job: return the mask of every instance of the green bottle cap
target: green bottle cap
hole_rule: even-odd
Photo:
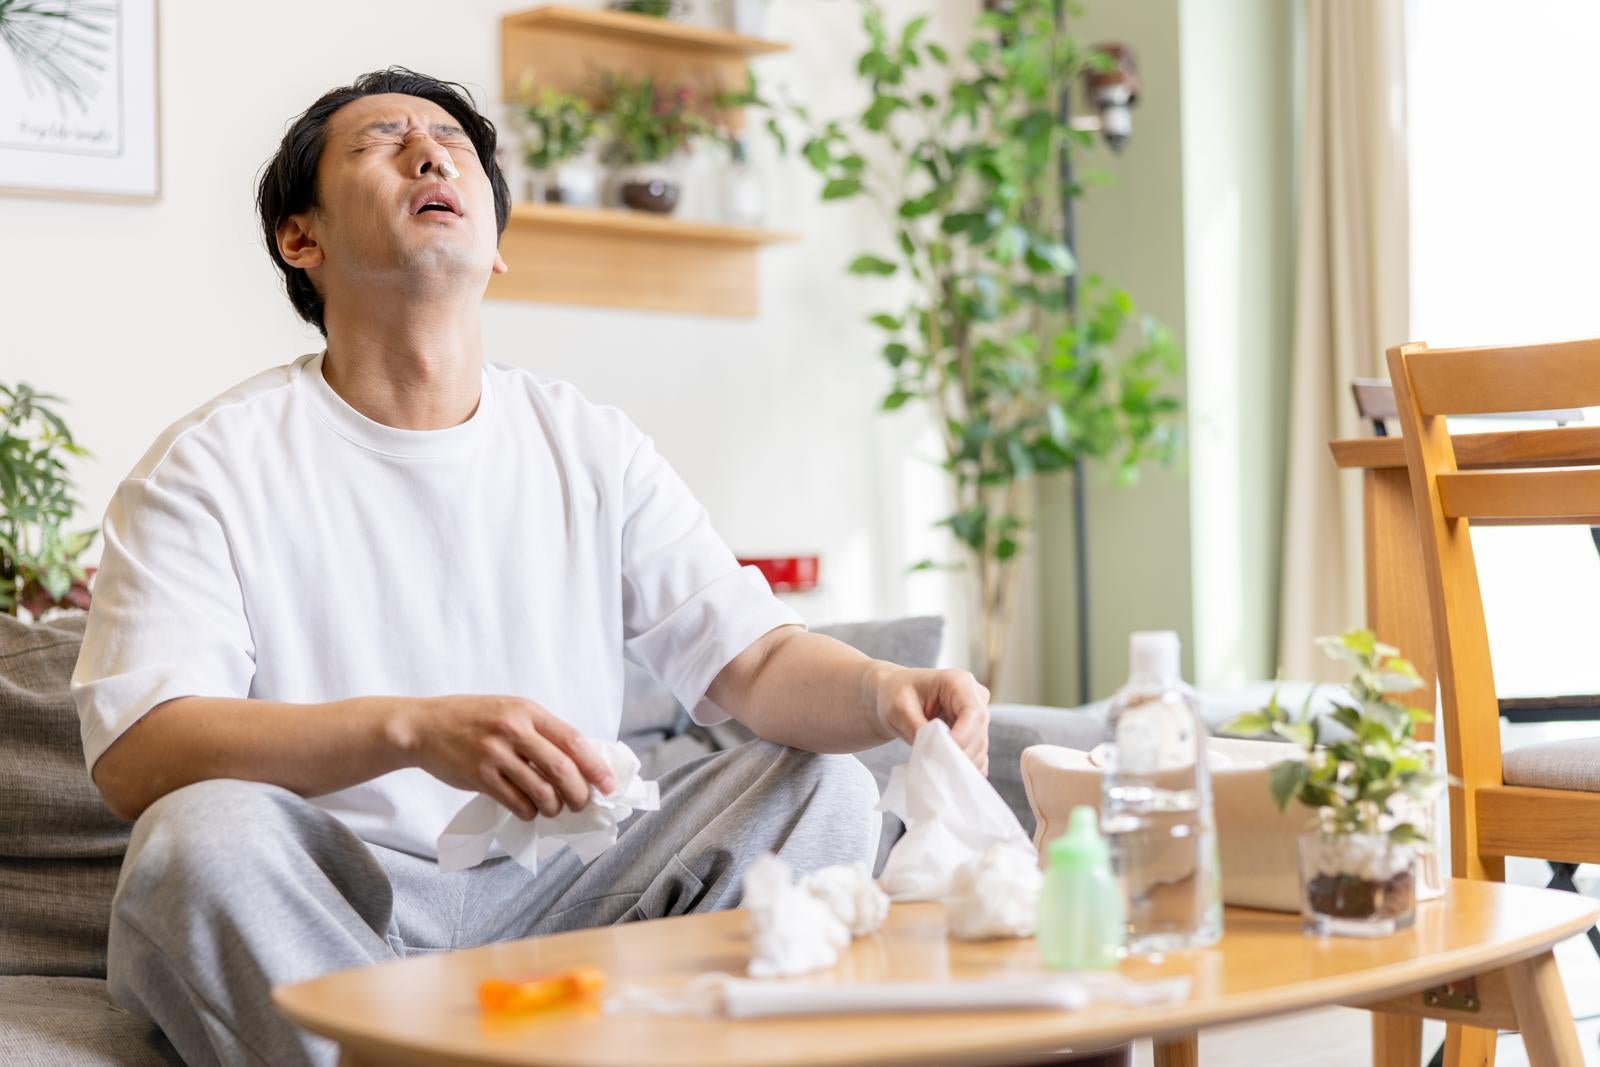
[[[1051,868],[1084,869],[1110,864],[1109,846],[1099,831],[1097,811],[1091,806],[1081,805],[1074,808],[1070,814],[1067,832],[1053,841],[1048,847],[1048,860]]]

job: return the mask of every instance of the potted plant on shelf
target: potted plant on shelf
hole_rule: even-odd
[[[1064,154],[1087,151],[1094,139],[1059,120],[1064,88],[1104,59],[1072,38],[1055,17],[1053,0],[1016,0],[976,16],[971,37],[961,49],[926,38],[927,16],[918,16],[891,33],[878,2],[863,4],[867,45],[855,66],[869,93],[865,109],[852,118],[821,120],[796,103],[766,99],[754,81],[730,103],[765,108],[773,115],[767,126],[783,150],[797,125],[803,132],[798,151],[822,178],[822,200],[868,199],[880,207],[889,225],[886,246],[855,257],[846,269],[867,278],[899,278],[902,284],[883,290],[886,306],[870,320],[884,332],[880,352],[893,377],[881,407],[894,411],[916,400],[931,407],[953,492],[954,510],[943,519],[966,558],[977,608],[972,669],[992,690],[998,686],[1009,639],[1018,559],[1032,519],[1033,477],[1071,470],[1079,460],[1103,461],[1125,482],[1135,480],[1143,463],[1173,456],[1181,417],[1179,400],[1167,390],[1179,373],[1180,356],[1168,329],[1136,312],[1129,295],[1092,277],[1080,282],[1073,252],[1061,238],[1062,203],[1083,191],[1061,178]]]
[[[1329,655],[1352,665],[1355,675],[1330,713],[1291,718],[1274,695],[1266,708],[1234,718],[1223,731],[1248,736],[1276,736],[1292,743],[1296,751],[1272,770],[1269,788],[1281,811],[1293,798],[1314,813],[1312,825],[1299,841],[1302,917],[1308,933],[1374,937],[1411,926],[1414,919],[1417,850],[1430,845],[1431,806],[1444,782],[1434,768],[1432,750],[1414,738],[1415,725],[1432,720],[1428,712],[1398,703],[1392,696],[1421,686],[1416,670],[1394,647],[1380,643],[1369,630],[1353,630],[1337,637],[1320,637],[1317,642]],[[1344,727],[1345,736],[1323,741],[1325,719]]]
[[[548,87],[533,91],[530,78],[525,78],[520,102],[514,114],[523,135],[524,161],[531,170],[528,200],[593,207],[598,201],[598,173],[593,163],[583,164],[582,159],[597,131],[597,117],[591,104],[583,98]]]
[[[682,190],[678,164],[695,140],[713,135],[713,124],[696,109],[694,93],[686,86],[660,86],[650,74],[636,78],[609,72],[603,78],[599,103],[606,143],[602,158],[615,167],[616,198],[624,207],[666,215],[675,210]]]
[[[88,608],[90,598],[88,584],[94,568],[85,568],[77,560],[97,536],[98,529],[69,532],[65,528],[78,507],[63,456],[84,457],[89,453],[76,443],[66,425],[51,405],[61,398],[37,392],[25,383],[10,387],[0,383],[0,612],[17,615],[21,610],[37,619],[53,608]]]

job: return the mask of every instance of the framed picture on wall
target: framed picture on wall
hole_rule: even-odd
[[[0,192],[152,200],[160,195],[157,0],[0,0]]]

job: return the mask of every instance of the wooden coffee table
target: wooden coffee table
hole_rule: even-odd
[[[1187,974],[1194,984],[1188,1001],[1154,1010],[1098,1005],[1082,1012],[1014,1011],[749,1020],[602,1013],[595,1007],[563,1009],[516,1023],[483,1018],[475,1002],[480,979],[590,964],[604,969],[612,988],[630,982],[671,989],[704,972],[741,973],[749,957],[744,914],[736,911],[570,933],[418,958],[343,972],[276,990],[275,1003],[294,1023],[340,1042],[347,1066],[506,1064],[553,1067],[713,1067],[1026,1063],[1065,1048],[1098,1049],[1141,1037],[1157,1038],[1158,1061],[1170,1065],[1196,1063],[1194,1036],[1199,1029],[1339,1003],[1374,1010],[1375,1064],[1417,1067],[1423,1017],[1523,1031],[1533,1067],[1574,1067],[1583,1061],[1551,948],[1596,922],[1600,904],[1573,893],[1454,880],[1445,898],[1420,904],[1414,929],[1381,940],[1315,939],[1301,934],[1297,915],[1229,909],[1224,940],[1216,948],[1123,964],[1122,972],[1137,979]],[[836,982],[948,979],[955,982],[1045,973],[1032,940],[969,943],[949,940],[939,904],[895,905],[879,934],[855,941],[837,967],[811,979]]]

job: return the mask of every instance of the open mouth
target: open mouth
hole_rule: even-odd
[[[435,213],[458,217],[463,214],[458,196],[450,187],[441,183],[436,183],[416,193],[410,203],[412,216]]]

